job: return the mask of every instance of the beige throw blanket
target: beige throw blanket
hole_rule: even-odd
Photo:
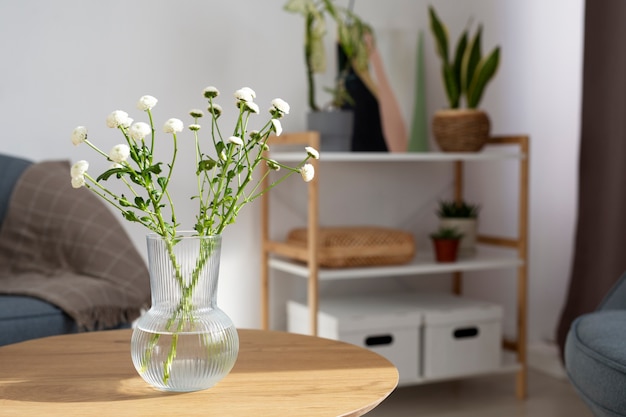
[[[89,330],[111,327],[135,319],[150,301],[149,278],[145,263],[118,220],[101,199],[85,188],[73,189],[70,184],[70,164],[66,161],[50,161],[32,164],[18,180],[11,196],[7,213],[0,229],[0,294],[26,295],[42,299],[56,305],[74,319],[81,328]]]

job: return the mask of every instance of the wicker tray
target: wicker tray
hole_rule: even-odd
[[[380,227],[360,227],[330,227],[320,228],[319,235],[319,244],[318,261],[320,266],[330,268],[340,268],[364,266],[377,266],[403,264],[412,260],[415,254],[415,243],[413,235],[405,231]],[[299,246],[306,246],[308,233],[306,228],[300,228],[289,231],[287,238],[287,243]]]

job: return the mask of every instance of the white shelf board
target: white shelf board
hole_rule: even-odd
[[[458,153],[448,152],[414,152],[400,153],[378,152],[320,152],[320,162],[328,161],[329,162],[443,162],[466,161],[482,161],[512,159],[523,159],[525,155],[517,151],[492,151],[487,150],[479,152]],[[289,162],[298,162],[302,160],[303,155],[301,151],[293,152],[271,152],[270,155],[274,160]]]
[[[366,278],[381,278],[393,276],[402,276],[470,271],[514,268],[523,265],[523,261],[511,254],[503,254],[485,250],[478,250],[475,255],[460,258],[454,263],[439,263],[434,261],[433,254],[428,252],[420,253],[410,263],[401,265],[376,267],[340,268],[334,269],[320,268],[318,276],[319,280],[332,280]],[[308,267],[303,263],[273,256],[269,261],[269,267],[301,277],[308,277]]]

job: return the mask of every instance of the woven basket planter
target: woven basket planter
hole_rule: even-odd
[[[484,111],[471,109],[446,109],[437,111],[433,117],[432,123],[433,133],[438,144],[442,151],[449,152],[476,152],[480,151],[488,140],[490,131],[490,121],[488,116]]]

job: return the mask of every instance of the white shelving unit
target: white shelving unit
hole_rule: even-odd
[[[264,194],[262,206],[262,324],[264,328],[269,328],[269,277],[270,269],[286,272],[307,280],[307,303],[310,314],[310,334],[316,334],[319,307],[318,286],[319,281],[341,280],[444,273],[453,273],[453,292],[460,295],[462,289],[463,272],[500,269],[517,269],[516,297],[517,333],[515,340],[503,340],[503,347],[513,359],[505,362],[499,372],[517,372],[516,391],[518,398],[525,398],[527,390],[526,345],[527,295],[527,260],[528,196],[529,142],[527,136],[501,136],[490,138],[486,150],[476,153],[322,153],[323,162],[420,163],[452,162],[454,167],[455,188],[454,197],[459,200],[463,198],[463,163],[472,161],[483,162],[509,160],[517,161],[519,165],[519,183],[518,232],[515,238],[492,236],[478,236],[479,247],[475,256],[461,258],[455,263],[445,264],[435,262],[431,253],[419,253],[410,264],[395,266],[340,269],[325,269],[318,267],[317,256],[319,224],[318,201],[318,185],[316,180],[309,183],[308,200],[308,240],[306,248],[294,247],[269,238],[269,196]],[[283,134],[273,145],[307,145],[319,148],[319,135],[315,132]],[[272,152],[271,157],[279,161],[292,162],[301,161],[301,153],[285,152]],[[317,170],[319,161],[312,161]]]

